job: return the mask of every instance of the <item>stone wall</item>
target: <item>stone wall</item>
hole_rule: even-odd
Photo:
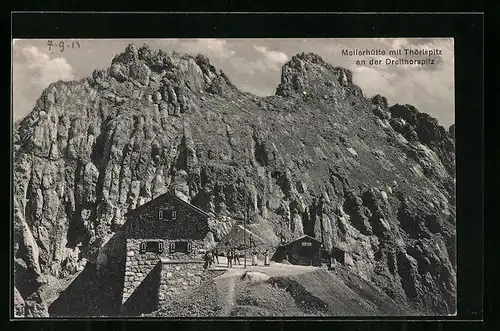
[[[186,261],[186,263],[195,263],[190,261],[198,261],[194,264],[199,265],[199,270],[203,271],[203,258],[206,247],[205,241],[188,240],[192,246],[192,250],[189,254],[180,252],[170,253],[169,244],[173,242],[181,241],[183,240],[163,240],[164,244],[163,252],[160,254],[152,252],[140,253],[140,243],[149,240],[160,240],[162,239],[127,239],[127,254],[125,266],[125,274],[122,299],[122,304],[126,304],[127,301],[160,261]]]
[[[127,299],[121,309],[121,314],[129,316],[137,316],[143,313],[150,313],[156,310],[159,305],[159,292],[161,276],[161,263],[157,261],[154,265],[152,261],[151,265],[145,264],[138,268],[139,272],[138,271],[139,276],[142,280],[138,282],[134,280],[129,284],[128,288],[132,290],[132,292],[127,292]]]
[[[203,261],[191,260],[163,260],[162,262],[161,277],[159,291],[159,307],[175,299],[179,294],[193,289],[199,286],[205,278],[205,273],[203,267]]]
[[[122,299],[122,303],[125,303],[135,290],[159,262],[159,258],[157,254],[151,253],[139,254],[139,249],[130,249],[128,242],[127,245],[127,255],[125,267],[125,273],[123,291]]]

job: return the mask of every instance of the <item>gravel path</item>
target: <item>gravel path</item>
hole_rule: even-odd
[[[221,313],[222,316],[230,316],[232,310],[233,310],[235,303],[235,277],[223,277],[225,278],[220,278],[216,280],[216,284],[217,284],[219,289],[222,289],[222,292],[225,292],[225,298]]]
[[[230,277],[239,276],[243,275],[246,271],[257,271],[265,273],[271,276],[284,276],[301,274],[311,272],[318,270],[318,268],[316,267],[277,263],[271,261],[269,266],[264,266],[263,260],[258,260],[258,266],[251,266],[251,260],[247,258],[247,268],[244,268],[244,262],[241,258],[241,265],[234,265],[230,268],[222,275],[216,278],[223,278]],[[227,267],[227,261],[226,257],[219,257],[219,264],[216,264],[215,267]]]

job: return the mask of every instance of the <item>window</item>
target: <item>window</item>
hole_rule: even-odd
[[[163,242],[161,241],[145,241],[140,243],[140,253],[144,254],[145,253],[149,252],[156,253],[162,253],[163,251]]]
[[[190,242],[182,241],[178,241],[176,242],[170,243],[170,253],[180,252],[181,253],[191,253],[192,251],[192,245]]]
[[[164,221],[175,220],[176,218],[176,211],[174,210],[158,210],[158,218],[160,221]]]
[[[312,243],[310,242],[302,242],[302,244],[301,242],[302,246],[312,246]]]

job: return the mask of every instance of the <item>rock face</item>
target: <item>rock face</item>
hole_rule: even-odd
[[[396,301],[408,302],[430,315],[455,313],[456,284],[455,265],[455,177],[454,129],[447,131],[432,118],[408,105],[388,105],[385,97],[366,98],[359,87],[353,84],[351,71],[330,65],[314,54],[298,54],[285,64],[275,96],[260,98],[240,91],[201,54],[195,57],[130,45],[112,60],[110,68],[93,72],[92,77],[72,82],[56,82],[47,87],[29,115],[16,125],[14,140],[14,213],[16,258],[23,260],[33,282],[47,274],[62,278],[76,272],[79,261],[95,261],[100,248],[122,222],[122,214],[173,188],[193,204],[218,215],[240,217],[244,216],[246,196],[251,196],[250,211],[256,228],[264,221],[272,232],[289,238],[307,234],[323,239],[327,249],[337,246],[350,253],[350,269],[383,290]],[[320,208],[316,202],[320,196],[324,202]],[[28,311],[44,310],[31,307],[26,303]]]
[[[14,316],[17,317],[24,317],[25,315],[25,307],[26,305],[24,300],[22,296],[15,286],[14,291]]]
[[[47,306],[43,299],[42,294],[37,291],[34,292],[25,299],[25,317],[37,317],[35,318],[45,317],[49,316]]]

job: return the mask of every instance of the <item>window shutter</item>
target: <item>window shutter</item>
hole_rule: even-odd
[[[158,243],[158,253],[163,253],[163,243],[164,242],[160,241]]]
[[[170,243],[170,253],[175,253],[175,243]]]
[[[187,253],[191,253],[192,249],[192,245],[189,241],[187,244]]]
[[[174,209],[172,212],[172,220],[175,220],[176,218],[176,212]]]
[[[147,249],[147,245],[146,242],[141,242],[140,247],[140,253],[145,253]]]

